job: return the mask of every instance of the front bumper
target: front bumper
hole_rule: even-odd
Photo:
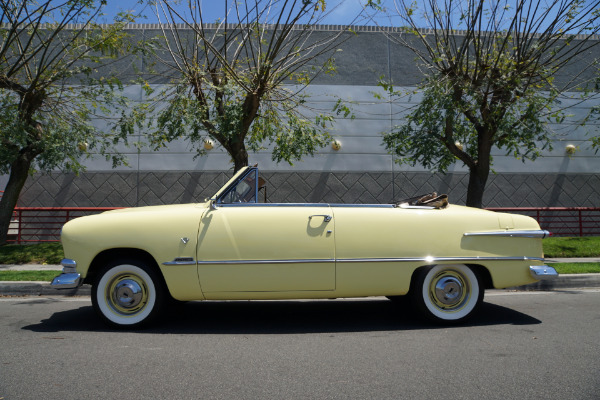
[[[60,264],[63,265],[63,273],[53,279],[50,286],[55,289],[71,289],[76,288],[82,285],[83,281],[80,274],[76,270],[76,261],[69,259],[63,259]]]
[[[530,266],[530,273],[532,277],[538,280],[551,280],[557,278],[559,274],[554,268],[547,265],[538,265],[534,266]]]

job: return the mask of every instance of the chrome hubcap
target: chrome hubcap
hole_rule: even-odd
[[[435,287],[435,294],[437,299],[442,303],[447,305],[451,305],[455,303],[462,296],[463,288],[460,281],[453,277],[444,277],[438,281]]]
[[[468,302],[471,290],[468,279],[463,276],[459,271],[451,270],[445,270],[439,272],[431,281],[429,287],[429,297],[435,307],[446,312],[451,312],[458,311]]]
[[[132,308],[137,306],[141,302],[143,295],[141,286],[135,281],[130,279],[125,280],[121,281],[116,285],[114,293],[114,300],[117,305],[124,308]]]
[[[146,285],[143,279],[135,274],[129,273],[122,273],[112,278],[106,288],[105,297],[107,304],[111,307],[114,312],[123,316],[132,316],[144,309],[149,299],[150,294]]]

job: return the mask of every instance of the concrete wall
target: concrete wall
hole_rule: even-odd
[[[306,113],[329,112],[339,98],[350,102],[357,119],[338,119],[332,133],[342,144],[341,150],[335,151],[328,147],[292,166],[272,162],[268,149],[250,155],[250,164],[258,163],[268,182],[270,199],[274,201],[308,201],[380,203],[393,201],[434,190],[450,194],[452,203],[464,203],[468,178],[464,167],[457,162],[446,175],[432,173],[419,166],[398,165],[381,144],[381,133],[402,122],[402,116],[421,99],[416,95],[394,102],[376,99],[372,93],[382,91],[376,86],[379,75],[391,78],[398,87],[413,89],[422,76],[411,52],[391,41],[383,34],[364,28],[347,40],[336,54],[337,74],[332,77],[321,76],[306,90],[309,96]],[[178,141],[159,151],[123,147],[119,149],[128,157],[129,165],[112,170],[109,164],[100,157],[86,161],[87,172],[77,176],[59,173],[36,175],[28,180],[20,201],[21,206],[129,206],[197,201],[209,196],[226,180],[232,166],[228,154],[216,147],[204,157],[196,158],[185,141]],[[555,133],[552,150],[546,150],[539,160],[522,162],[498,149],[493,152],[495,173],[490,179],[484,200],[485,206],[600,206],[600,157],[590,148],[589,131],[598,136],[600,129],[598,125],[580,126],[579,122],[586,116],[592,106],[600,104],[597,98],[580,103],[576,93],[571,93],[563,101],[570,115],[564,123],[548,125],[548,129]],[[151,60],[125,60],[113,67],[133,75],[134,67],[146,73],[145,67]],[[139,86],[130,86],[124,90],[133,101],[146,100]],[[154,36],[158,31],[142,26],[133,31],[139,38]],[[576,64],[565,69],[558,79],[564,81],[578,73]],[[165,78],[148,76],[158,90],[167,83]],[[580,149],[570,157],[564,150],[569,143]],[[591,58],[599,57],[600,50],[587,55]],[[316,35],[327,35],[328,26]],[[143,140],[144,132],[139,131],[138,138]]]
[[[135,206],[197,202],[211,196],[229,177],[227,173],[211,172],[174,172],[90,172],[77,176],[59,173],[34,177],[27,182],[20,201],[20,206],[59,206],[86,207]],[[262,174],[267,181],[269,201],[274,202],[387,203],[434,191],[449,194],[452,203],[465,204],[468,175],[461,173],[454,173],[445,175],[422,172],[315,172],[300,172],[267,172]],[[537,174],[497,174],[490,177],[484,198],[484,205],[490,207],[544,207],[549,206],[572,207],[599,207],[600,174]]]

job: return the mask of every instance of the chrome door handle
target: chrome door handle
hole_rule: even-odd
[[[323,217],[325,223],[331,221],[332,217],[331,215],[327,215],[323,214],[321,215],[313,215],[309,216],[309,220],[313,218],[314,217]]]

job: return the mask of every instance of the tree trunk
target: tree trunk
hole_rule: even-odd
[[[15,207],[21,191],[27,179],[31,163],[36,156],[26,153],[21,153],[17,159],[12,163],[9,180],[4,191],[4,193],[0,201],[0,246],[7,244],[8,231]]]
[[[234,174],[242,168],[248,165],[248,153],[244,141],[249,131],[251,126],[257,115],[258,110],[260,106],[260,100],[263,94],[259,91],[258,93],[248,93],[243,104],[244,116],[242,120],[242,125],[239,132],[237,134],[237,141],[233,143],[230,154],[234,162]]]
[[[242,168],[248,165],[248,155],[247,151],[243,142],[242,141],[241,145],[235,146],[232,150],[231,155],[234,162],[234,173],[238,172]]]
[[[470,168],[466,205],[470,207],[483,208],[483,197],[489,173],[489,165],[485,166],[485,165],[476,164],[474,167]]]
[[[491,166],[491,149],[494,143],[493,139],[498,128],[492,124],[487,123],[477,129],[477,136],[478,140],[477,149],[477,159],[473,164],[469,165],[469,179],[466,205],[470,207],[483,208],[483,197]]]

